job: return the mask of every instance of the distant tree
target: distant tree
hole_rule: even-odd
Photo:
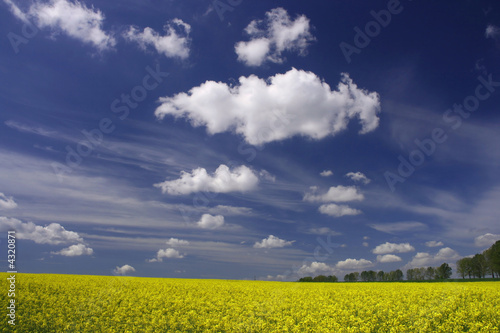
[[[488,266],[484,255],[482,254],[477,254],[472,257],[472,269],[473,275],[479,278],[483,278],[485,277],[488,270]]]
[[[433,280],[435,277],[436,272],[435,268],[431,267],[428,267],[425,272],[425,278],[428,280]]]
[[[458,260],[456,264],[458,273],[463,279],[469,274],[470,274],[469,264],[470,258],[463,258],[459,260]]]
[[[313,278],[313,282],[325,282],[327,281],[327,277],[324,275],[319,275]]]
[[[377,273],[375,271],[371,270],[369,272],[368,270],[369,281],[371,282],[376,281],[377,275]]]
[[[354,282],[359,281],[359,272],[355,272],[353,273],[352,273],[354,278],[353,279]]]
[[[391,276],[390,272],[385,272],[384,275],[384,281],[390,281]]]
[[[444,263],[436,269],[436,278],[439,279],[443,280],[448,279],[450,278],[452,274],[452,270],[450,266],[446,263]]]
[[[395,281],[402,281],[404,277],[404,276],[403,272],[399,269],[398,268],[395,272]]]
[[[384,272],[382,271],[378,271],[376,274],[376,280],[379,281],[384,281]]]
[[[415,280],[414,273],[414,269],[408,269],[406,272],[406,276],[408,281],[412,281]]]
[[[369,276],[367,271],[362,271],[360,275],[360,277],[361,281],[365,282],[369,281]]]
[[[493,273],[496,273],[497,277],[500,277],[500,240],[496,242],[490,247],[490,259],[489,257],[491,269]]]
[[[313,278],[311,277],[302,277],[304,278],[300,278],[299,281],[300,282],[312,282],[313,280]]]
[[[344,277],[344,281],[347,282],[351,282],[350,279],[350,274],[346,274]]]
[[[329,275],[327,278],[327,282],[338,282],[338,278],[334,275]]]

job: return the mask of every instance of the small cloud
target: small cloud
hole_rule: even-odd
[[[273,235],[269,235],[268,238],[263,239],[261,242],[256,242],[253,247],[256,248],[281,248],[283,247],[292,245],[294,241],[286,241],[277,237]]]
[[[128,31],[124,33],[124,38],[130,41],[135,42],[139,45],[141,49],[146,50],[148,46],[154,48],[158,53],[170,58],[177,57],[185,60],[189,55],[189,45],[191,41],[189,34],[191,29],[190,25],[177,18],[167,23],[164,27],[165,34],[163,37],[157,32],[149,27],[144,28],[142,32],[138,30],[138,28],[131,26]]]
[[[364,242],[361,244],[365,247],[368,247],[369,245],[369,243],[368,242]]]
[[[356,269],[360,269],[370,267],[374,265],[371,261],[364,259],[358,259],[360,260],[350,258],[343,261],[339,261],[336,265],[337,268],[344,270]]]
[[[203,214],[201,218],[197,223],[197,224],[200,228],[209,229],[216,229],[222,227],[224,224],[224,216],[221,215],[213,216],[209,214]]]
[[[438,241],[429,241],[424,244],[428,247],[437,247],[445,245],[442,243],[444,242]]]
[[[254,20],[246,27],[245,31],[250,37],[250,41],[241,41],[235,44],[235,51],[238,56],[238,60],[249,66],[259,66],[268,61],[275,63],[282,63],[284,59],[281,54],[285,51],[294,51],[299,53],[299,55],[304,55],[310,42],[315,40],[310,31],[309,19],[303,15],[299,16],[295,20],[291,20],[286,10],[282,8],[276,8],[266,13],[266,20]]]
[[[325,170],[321,172],[320,175],[320,176],[324,177],[328,177],[333,175],[333,172],[330,170]]]
[[[426,225],[420,222],[407,221],[409,222],[400,222],[390,223],[378,224],[374,224],[368,225],[374,229],[386,233],[393,234],[401,232],[414,231],[424,230],[428,228]]]
[[[77,245],[72,245],[57,252],[51,252],[52,254],[65,256],[74,257],[72,256],[92,255],[93,253],[93,249],[86,246],[87,245],[81,244],[75,244]]]
[[[500,234],[498,234],[486,233],[486,234],[479,236],[475,237],[474,242],[475,242],[475,246],[480,247],[488,247],[492,245],[497,241],[500,240]]]
[[[350,172],[346,174],[346,178],[347,177],[356,182],[361,182],[365,184],[367,184],[371,182],[371,180],[366,177],[363,173],[359,172],[353,173],[355,172]]]
[[[369,236],[365,236],[364,235],[363,240],[368,240],[371,238]]]
[[[232,171],[228,166],[221,164],[215,171],[213,175],[209,175],[206,169],[202,168],[193,169],[191,173],[182,171],[180,179],[155,184],[154,186],[161,189],[163,193],[167,193],[171,195],[185,195],[203,191],[207,192],[220,193],[236,192],[234,191],[244,192],[255,189],[258,183],[258,178],[251,169],[245,166],[236,167]]]
[[[377,255],[377,262],[384,263],[398,262],[402,261],[402,258],[396,255],[391,254],[387,254],[385,255]]]
[[[457,252],[450,248],[446,247],[441,249],[434,255],[427,253],[421,252],[417,253],[414,257],[404,268],[408,268],[421,267],[431,266],[440,264],[444,262],[453,262],[461,258]]]
[[[166,249],[161,249],[157,251],[156,257],[148,260],[146,261],[151,262],[162,262],[164,257],[165,258],[174,259],[179,259],[184,258],[184,255],[180,254],[179,251],[176,250],[172,248],[168,248]]]
[[[496,39],[500,38],[500,28],[494,25],[488,25],[485,31],[485,37],[488,38]]]
[[[317,187],[311,187],[313,193],[306,193],[302,200],[312,202],[339,202],[360,201],[364,199],[363,194],[359,193],[357,188],[353,186],[346,187],[341,185],[329,188],[328,192],[321,194],[315,194]]]
[[[270,182],[274,182],[276,181],[276,177],[267,171],[265,170],[261,170],[259,174],[259,176],[265,180]]]
[[[336,268],[328,265],[322,262],[311,262],[309,265],[305,264],[302,265],[297,272],[297,274],[301,276],[310,275],[315,275],[321,273],[331,273],[333,274],[336,270]]]
[[[17,204],[12,197],[8,197],[4,195],[4,194],[0,192],[0,210],[5,209],[13,209],[17,207]]]
[[[114,274],[119,275],[126,275],[128,274],[136,271],[135,268],[127,264],[124,265],[120,267],[118,266],[117,265],[113,272]]]
[[[379,254],[398,253],[404,253],[408,252],[415,251],[415,248],[408,243],[402,243],[398,244],[386,242],[386,243],[379,245],[374,249],[371,251],[375,254]]]
[[[327,204],[319,206],[319,210],[322,214],[329,215],[334,217],[338,217],[352,215],[358,215],[362,213],[360,210],[354,209],[349,207],[345,205]]]
[[[170,238],[170,239],[166,241],[166,244],[173,247],[176,246],[182,246],[189,245],[189,241],[177,239],[178,238]]]

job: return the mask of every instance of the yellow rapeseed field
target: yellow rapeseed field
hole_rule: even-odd
[[[440,283],[309,283],[143,278],[63,275],[17,274],[16,296],[17,316],[15,330],[8,324],[5,314],[0,325],[2,332],[316,332],[500,332],[500,282]],[[8,289],[6,281],[7,274],[0,274],[2,281],[2,290]],[[0,298],[2,304],[7,305],[7,293],[2,291]]]

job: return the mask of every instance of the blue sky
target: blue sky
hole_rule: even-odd
[[[331,274],[339,275],[369,269],[386,271],[449,263],[484,250],[500,237],[499,116],[500,88],[500,6],[494,1],[457,1],[452,4],[427,1],[289,1],[96,1],[3,1],[0,13],[1,38],[0,185],[0,231],[16,230],[18,239],[18,268],[20,272],[207,278],[295,280],[306,275]]]

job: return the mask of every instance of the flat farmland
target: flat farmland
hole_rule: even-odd
[[[500,332],[500,282],[388,283],[313,283],[147,278],[37,274],[16,274],[16,332]],[[12,332],[12,326],[7,324],[7,316],[3,315],[1,326],[3,332]],[[2,273],[2,290],[8,290],[7,274]],[[2,304],[8,305],[7,293],[3,292],[0,297]]]

